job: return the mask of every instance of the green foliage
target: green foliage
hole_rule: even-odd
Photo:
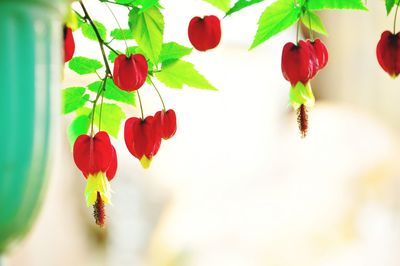
[[[93,28],[89,23],[86,23],[81,26],[82,34],[87,38],[94,41],[97,41],[97,37]],[[107,31],[105,26],[101,23],[97,21],[93,21],[97,29],[102,40],[105,40],[107,36]]]
[[[95,125],[102,130],[106,131],[108,133],[112,136],[116,138],[118,137],[119,129],[120,131],[120,126],[122,122],[125,118],[126,117],[124,112],[123,111],[119,106],[115,104],[103,103],[102,109],[100,105],[100,103],[96,108],[94,122]],[[99,123],[100,111],[101,113],[101,126],[100,128]]]
[[[190,87],[208,90],[217,90],[214,86],[210,84],[204,76],[203,76],[195,69],[193,64],[185,61],[179,60],[174,60],[170,61],[167,61],[163,64],[161,72],[155,73],[156,78],[167,86],[171,88],[175,88],[179,89],[183,88],[183,85],[186,85]]]
[[[71,88],[67,88],[62,91],[62,108],[63,114],[67,114],[76,110],[81,107],[85,105],[85,104],[89,99],[89,95],[84,93],[87,91],[84,87],[69,87]]]
[[[225,12],[227,12],[229,10],[230,6],[230,0],[202,0],[216,7]]]
[[[116,3],[127,5],[131,4],[133,1],[134,0],[116,0]]]
[[[328,35],[328,34],[324,25],[320,17],[314,12],[310,11],[306,11],[302,17],[301,20],[304,25],[308,28],[314,31],[324,35]]]
[[[108,61],[109,59],[113,64],[115,60],[115,58],[120,54],[115,53],[115,52],[110,50],[108,57]],[[123,53],[117,50],[117,53],[118,51],[121,55]]]
[[[368,10],[365,5],[364,6],[363,0],[323,0],[325,1],[317,0],[308,0],[307,5],[308,10],[312,10],[333,9],[345,9],[364,10]]]
[[[99,69],[103,67],[103,65],[97,60],[79,56],[72,58],[69,62],[69,68],[78,74],[82,75],[84,74],[88,74],[95,73],[97,69]]]
[[[262,14],[259,20],[258,25],[258,29],[252,44],[251,49],[256,47],[270,38],[286,29],[298,21],[300,17],[301,13],[301,8],[299,5],[295,5],[293,0],[278,0],[266,8]]]
[[[227,11],[225,16],[227,16],[239,11],[247,7],[264,1],[265,0],[238,0],[232,8]]]
[[[143,12],[159,3],[159,0],[133,0],[133,5],[139,8],[140,8],[140,12]]]
[[[160,63],[168,60],[179,59],[185,56],[190,54],[192,52],[192,48],[189,48],[174,42],[163,43],[159,59]]]
[[[116,40],[129,40],[134,39],[132,31],[129,29],[118,29],[118,28],[111,31],[110,36]]]
[[[77,137],[83,134],[87,134],[89,128],[90,122],[90,118],[88,114],[84,114],[82,115],[78,115],[71,123],[68,127],[67,130],[68,139],[71,146],[72,148]]]
[[[126,48],[125,53],[126,55],[130,55],[139,53],[143,54],[143,50],[142,52],[138,46],[130,46]]]
[[[116,3],[122,4],[128,6],[139,8],[141,10],[138,12],[143,12],[152,7],[157,5],[159,1],[160,0],[116,0]]]
[[[387,15],[389,15],[392,9],[395,4],[395,0],[386,0],[385,3],[386,7]]]
[[[112,79],[107,79],[106,85],[105,87],[104,98],[105,98],[119,102],[128,104],[134,106],[135,106],[135,93],[133,92],[127,92],[120,89],[115,85]],[[97,81],[88,85],[89,90],[97,93],[99,91],[101,84],[102,86],[102,81]]]
[[[136,41],[140,47],[143,51],[145,55],[155,66],[158,62],[161,50],[163,41],[164,23],[164,18],[158,7],[153,6],[141,14],[138,9],[132,9],[129,13],[129,24],[130,28],[133,32],[134,37]]]

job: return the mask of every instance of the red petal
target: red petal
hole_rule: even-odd
[[[197,17],[192,18],[189,24],[188,31],[189,40],[196,49],[200,51],[204,51],[215,48],[219,43],[221,39],[221,31],[220,20],[215,15],[210,15],[203,18]]]
[[[312,78],[315,73],[315,62],[311,52],[310,47],[306,42],[301,40],[297,46],[292,43],[287,43],[284,47],[282,53],[282,60],[281,64],[282,72],[286,80],[290,81],[292,86],[294,86],[299,82],[305,84]]]
[[[328,61],[328,51],[326,47],[320,39],[316,39],[312,42],[309,43],[313,46],[315,54],[317,60],[316,62],[319,70],[325,67]]]
[[[380,41],[378,43],[376,51],[378,61],[382,68],[393,77],[399,75],[400,71],[400,53],[399,48],[400,43],[399,36],[391,33],[390,31],[386,31],[382,33]]]
[[[100,131],[92,138],[87,135],[83,135],[79,136],[75,142],[73,152],[74,159],[75,163],[79,169],[83,172],[86,177],[89,174],[95,174],[99,172],[106,172],[110,165],[112,157],[112,146],[108,135],[106,132]]]
[[[108,180],[111,181],[114,177],[116,173],[118,165],[117,156],[115,148],[112,145],[112,153],[111,162],[108,169],[107,168],[106,175]]]
[[[71,60],[74,54],[75,48],[75,44],[73,36],[72,31],[71,29],[65,26],[64,27],[64,62],[67,62]]]

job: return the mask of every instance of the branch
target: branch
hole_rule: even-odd
[[[85,16],[85,17],[89,22],[93,29],[98,40],[103,58],[105,64],[107,76],[112,77],[112,73],[104,50],[104,46],[105,42],[104,41],[101,37],[97,28],[93,21],[89,15],[82,1],[79,1],[80,4],[84,12]]]

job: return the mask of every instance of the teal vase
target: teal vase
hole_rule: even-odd
[[[30,229],[41,204],[46,186],[49,166],[48,162],[51,139],[52,122],[59,114],[58,100],[60,88],[60,80],[62,72],[62,23],[65,6],[62,0],[0,0],[0,86],[1,90],[0,103],[0,214],[0,254],[4,253],[10,245],[23,237]]]

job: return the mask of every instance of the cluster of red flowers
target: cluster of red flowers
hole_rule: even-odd
[[[118,164],[116,151],[110,140],[109,135],[102,130],[93,136],[93,132],[89,135],[80,135],[74,143],[73,152],[74,162],[87,180],[85,192],[87,205],[93,205],[96,223],[102,226],[105,220],[104,205],[111,200],[111,191],[109,183],[115,176]],[[176,115],[173,109],[163,109],[152,116],[142,117],[131,117],[126,120],[124,128],[124,135],[125,143],[130,153],[139,160],[143,168],[148,168],[153,158],[157,153],[160,147],[162,139],[167,140],[174,136],[177,128]],[[115,85],[120,89],[129,92],[135,91],[142,87],[148,77],[148,64],[146,58],[141,54],[120,54],[115,58],[112,78]],[[196,17],[191,20],[188,29],[189,40],[197,50],[204,51],[215,48],[219,44],[221,37],[220,20],[214,16],[205,16],[204,18]],[[64,25],[64,62],[68,62],[73,56],[75,49],[75,44],[71,29]]]

